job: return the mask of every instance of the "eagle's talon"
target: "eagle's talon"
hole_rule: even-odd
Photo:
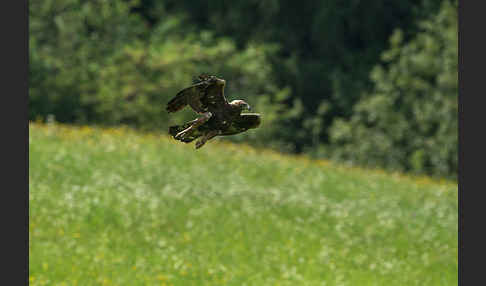
[[[195,145],[195,148],[198,149],[202,147],[205,143],[205,141],[197,141]]]
[[[186,132],[182,131],[178,133],[177,133],[174,138],[177,139],[183,139],[186,134]]]

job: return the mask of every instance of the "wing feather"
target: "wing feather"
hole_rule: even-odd
[[[212,110],[221,110],[225,108],[228,103],[224,95],[224,81],[213,77],[208,77],[200,76],[201,82],[195,84],[182,90],[168,103],[166,108],[169,113],[178,111],[189,105],[195,112],[202,113]]]
[[[204,91],[207,85],[207,84],[203,82],[191,86],[184,89],[177,93],[175,97],[168,102],[166,110],[170,113],[172,112],[176,112],[182,109],[189,104],[196,112],[200,113],[205,112],[203,104],[201,102],[200,98],[204,95]]]
[[[244,113],[246,114],[241,114],[239,118],[231,123],[230,127],[221,134],[222,135],[224,136],[229,135],[233,135],[247,131],[249,129],[257,128],[260,125],[261,121],[260,114],[256,113]]]
[[[228,103],[224,95],[224,90],[222,86],[219,86],[213,85],[209,87],[206,90],[205,94],[202,96],[200,101],[205,108],[215,110],[221,110],[226,107]]]

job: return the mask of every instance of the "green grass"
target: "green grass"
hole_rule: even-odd
[[[107,129],[31,124],[29,140],[29,285],[429,285],[458,285],[458,213],[457,184],[382,172],[340,167],[324,161],[313,161],[304,157],[279,155],[273,152],[213,140],[197,152],[193,146],[170,140],[165,135],[141,134],[125,129]]]

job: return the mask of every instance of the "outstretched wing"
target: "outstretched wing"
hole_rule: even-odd
[[[232,122],[232,123],[229,128],[224,131],[221,135],[223,136],[228,135],[233,135],[247,131],[249,129],[257,128],[260,124],[261,123],[261,119],[260,114],[256,113],[243,113],[245,114],[241,114],[239,118]]]
[[[249,129],[257,128],[261,122],[260,114],[256,113],[246,113],[241,115],[237,120],[233,121],[229,128],[219,135],[221,136],[232,135],[238,134],[246,131]],[[188,143],[213,130],[218,130],[218,123],[216,118],[212,117],[211,119],[195,129],[189,134],[181,139],[176,139],[183,142]],[[192,121],[190,121],[182,125],[178,125],[169,127],[169,133],[173,138],[179,132],[187,128],[191,125]]]
[[[228,107],[228,103],[224,95],[224,81],[219,79],[212,79],[210,84],[205,90],[205,92],[200,101],[201,101],[202,105],[209,110],[213,111],[218,110],[222,110]]]
[[[224,96],[224,89],[225,81],[212,76],[201,75],[199,78],[201,82],[195,84],[179,92],[167,105],[167,110],[169,113],[179,111],[187,105],[190,105],[192,109],[199,113],[203,113],[209,110],[215,110],[224,108],[227,104],[227,100]]]
[[[168,102],[166,110],[170,113],[172,112],[176,112],[182,109],[189,104],[196,112],[201,113],[206,112],[208,108],[205,108],[201,102],[201,99],[205,94],[208,83],[202,82],[193,85],[184,89],[177,93],[175,97]]]

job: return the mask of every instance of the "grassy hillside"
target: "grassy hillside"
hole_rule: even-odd
[[[30,285],[457,285],[458,217],[457,184],[448,182],[436,182],[426,178],[413,178],[381,172],[338,167],[324,161],[312,161],[302,157],[283,156],[273,152],[215,141],[196,151],[193,145],[187,145],[168,139],[165,135],[141,134],[125,129],[103,129],[31,124],[29,142],[29,177],[30,181],[29,206],[29,266]]]

